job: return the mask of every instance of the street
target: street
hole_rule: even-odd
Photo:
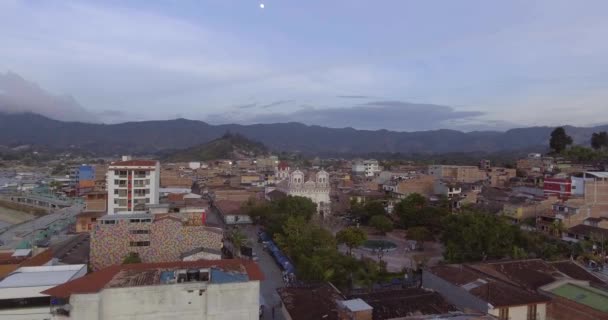
[[[0,234],[0,240],[4,243],[3,247],[8,248],[15,248],[22,239],[29,237],[34,230],[44,228],[56,221],[63,219],[68,219],[73,217],[82,211],[84,205],[76,204],[70,207],[59,209],[52,213],[40,217],[11,227]]]
[[[265,280],[261,282],[260,293],[264,299],[265,305],[264,315],[262,319],[267,320],[273,320],[272,313],[273,305],[275,308],[275,320],[283,320],[280,304],[280,299],[275,290],[284,286],[282,274],[281,270],[269,253],[264,250],[262,244],[258,243],[257,226],[253,225],[240,225],[236,227],[249,239],[249,243],[259,258],[257,262],[264,275]],[[221,225],[225,231],[232,227],[226,226],[216,210],[210,210],[207,217],[209,222],[217,225]]]
[[[257,262],[264,273],[265,279],[261,284],[261,293],[266,303],[264,315],[264,320],[272,320],[272,307],[275,306],[275,315],[274,319],[279,320],[283,319],[281,312],[280,299],[276,291],[277,288],[283,287],[283,283],[282,272],[269,253],[263,250],[263,245],[257,242],[257,226],[244,226],[240,228],[247,236],[249,238],[254,251],[257,255],[259,259]]]

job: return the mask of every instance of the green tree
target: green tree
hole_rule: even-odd
[[[135,264],[140,263],[142,262],[140,257],[138,253],[134,252],[130,252],[123,260],[122,264]]]
[[[280,233],[285,223],[289,217],[302,217],[305,221],[309,221],[316,212],[316,204],[311,199],[297,196],[289,196],[270,203],[261,203],[251,199],[244,205],[244,208],[251,217],[265,226],[267,231],[272,235]]]
[[[358,228],[354,227],[349,227],[339,231],[336,235],[336,239],[339,244],[345,244],[348,248],[348,254],[352,256],[352,250],[353,248],[361,246],[366,239],[367,241],[367,236],[364,231]]]
[[[424,249],[424,241],[426,241],[432,239],[432,235],[430,231],[425,227],[414,227],[407,230],[407,238],[416,241],[416,246],[422,250]]]
[[[363,204],[354,201],[351,204],[351,214],[358,218],[362,224],[368,224],[372,216],[379,215],[383,215],[386,213],[384,205],[381,201],[369,201]]]
[[[567,146],[572,144],[573,142],[572,138],[568,135],[563,127],[557,127],[552,131],[550,141],[550,148],[559,154],[563,152],[567,147]]]
[[[247,237],[241,232],[238,229],[233,231],[230,235],[230,239],[234,247],[234,252],[235,257],[240,257],[241,255],[241,248],[244,247],[247,241]]]
[[[605,131],[601,131],[603,132],[593,133],[591,139],[591,145],[593,149],[598,150],[608,148],[608,133]]]
[[[384,234],[393,230],[393,223],[390,219],[383,215],[375,215],[377,216],[373,216],[370,220],[370,226],[374,227],[376,229],[381,233]]]
[[[499,259],[510,255],[517,238],[521,232],[518,226],[508,224],[503,218],[493,215],[475,212],[464,212],[457,215],[451,215],[447,216],[443,219],[444,229],[441,240],[446,249],[444,253],[444,258],[450,262],[461,262],[478,261],[488,259]]]
[[[601,157],[600,153],[592,149],[577,145],[570,148],[563,153],[564,156],[572,160],[579,162],[587,162],[596,160]]]
[[[289,257],[295,260],[299,260],[303,256],[310,256],[316,252],[336,250],[336,241],[332,234],[328,231],[320,227],[308,222],[302,217],[289,217],[283,227],[282,232],[276,235],[275,239],[277,243]]]
[[[553,221],[553,223],[549,226],[549,230],[552,235],[557,237],[561,237],[562,234],[565,230],[566,229],[562,221],[557,219]]]
[[[409,195],[398,204],[398,206],[403,206],[415,208],[420,208],[424,207],[427,203],[427,201],[425,197],[417,193],[413,193]]]

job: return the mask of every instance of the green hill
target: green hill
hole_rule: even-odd
[[[166,160],[173,162],[202,161],[207,161],[217,159],[237,159],[247,157],[254,157],[268,154],[268,149],[264,144],[248,139],[244,136],[239,134],[226,133],[222,137],[203,144],[185,149],[172,152],[166,154]]]

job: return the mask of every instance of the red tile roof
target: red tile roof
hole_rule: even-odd
[[[21,267],[38,266],[42,266],[49,262],[49,261],[53,259],[53,252],[50,248],[28,259],[19,265]]]
[[[233,214],[242,214],[242,202],[238,201],[224,200],[214,201],[213,205],[219,210],[222,215]]]
[[[466,265],[441,265],[429,269],[424,272],[429,272],[458,287],[476,297],[491,304],[495,307],[506,307],[549,302],[550,298],[500,280],[485,275],[485,274],[471,268]],[[470,285],[469,289],[465,288]]]
[[[162,268],[177,268],[181,269],[196,268],[210,268],[215,267],[227,270],[240,270],[243,266],[247,273],[249,280],[256,281],[260,281],[264,280],[264,276],[258,265],[254,262],[246,260],[236,259],[225,259],[223,260],[176,261],[174,262],[150,263],[119,265],[111,266],[77,279],[65,283],[42,292],[43,293],[54,297],[67,298],[73,294],[78,294],[97,293],[107,286],[114,278],[118,274],[122,271],[140,271],[144,272],[148,270]]]
[[[287,169],[289,168],[289,164],[287,162],[283,161],[281,161],[278,165],[278,169],[283,170]]]
[[[183,201],[186,194],[187,193],[170,193],[169,195],[168,193],[167,199],[172,202],[175,201]]]
[[[152,160],[129,160],[127,161],[117,161],[110,164],[110,166],[132,166],[136,167],[141,166],[156,166],[157,162],[158,161]]]

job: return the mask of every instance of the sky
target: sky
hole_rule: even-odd
[[[477,0],[393,0],[371,1],[347,0],[273,0],[87,1],[67,1],[1,0],[0,11],[0,110],[37,112],[57,119],[109,123],[158,119],[188,118],[214,123],[252,123],[299,122],[324,126],[409,131],[445,128],[463,130],[503,130],[514,127],[568,124],[586,126],[606,123],[608,72],[608,18],[608,0],[519,0],[499,1]]]

